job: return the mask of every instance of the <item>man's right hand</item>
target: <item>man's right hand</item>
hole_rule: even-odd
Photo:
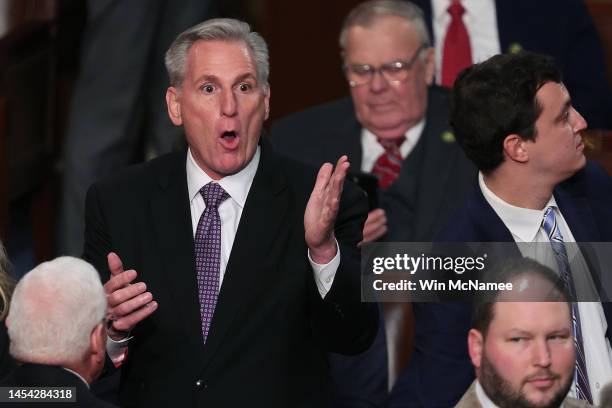
[[[146,291],[146,284],[143,282],[131,283],[137,278],[137,272],[133,270],[124,271],[122,262],[118,255],[112,252],[107,255],[108,264],[111,275],[110,279],[105,283],[104,288],[107,295],[108,304],[107,311],[111,324],[109,324],[108,333],[109,337],[116,341],[124,339],[136,324],[148,317],[157,309],[158,305],[151,293]]]
[[[376,240],[386,234],[387,230],[387,221],[386,214],[384,210],[380,208],[373,210],[369,212],[367,219],[364,225],[363,234],[363,240],[359,243],[362,245]]]

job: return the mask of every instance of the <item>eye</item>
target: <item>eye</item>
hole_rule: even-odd
[[[525,341],[527,339],[524,337],[511,337],[509,340],[510,342],[515,343],[520,343]]]
[[[253,87],[251,84],[247,83],[240,83],[239,86],[239,90],[242,92],[247,92],[254,88]]]
[[[568,339],[569,337],[569,335],[565,334],[553,334],[548,337],[549,340],[558,341],[564,341]]]
[[[365,64],[363,65],[352,65],[351,64],[350,69],[354,74],[358,75],[363,76],[367,75],[372,72],[372,67],[369,65]]]
[[[209,94],[213,93],[215,91],[215,87],[211,84],[205,84],[200,87],[200,88],[204,93]]]
[[[394,74],[398,73],[402,71],[406,68],[406,64],[405,64],[401,62],[395,62],[393,63],[387,64],[383,66],[383,70],[388,73],[393,74]]]

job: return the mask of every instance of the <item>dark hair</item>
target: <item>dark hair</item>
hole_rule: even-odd
[[[528,52],[521,52],[516,54],[497,55],[481,63],[471,66],[460,73],[454,85],[451,100],[451,121],[456,137],[466,154],[482,172],[488,173],[498,167],[504,159],[503,152],[503,141],[509,134],[517,134],[528,141],[536,138],[535,123],[542,109],[536,98],[536,93],[547,82],[561,83],[561,74],[550,57]]]
[[[567,303],[570,301],[570,296],[561,277],[548,267],[532,259],[531,258],[507,258],[495,265],[486,275],[484,280],[493,282],[516,283],[519,278],[533,276],[541,278],[551,284],[551,290],[544,295],[539,295],[528,300],[531,301],[563,301]],[[486,336],[489,326],[494,317],[494,306],[502,292],[498,290],[496,291],[487,291],[477,292],[473,300],[472,310],[471,327],[481,332],[484,338]],[[517,302],[523,299],[516,299]]]

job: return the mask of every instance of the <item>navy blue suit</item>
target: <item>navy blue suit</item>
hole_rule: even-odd
[[[563,81],[567,87],[577,110],[587,119],[590,128],[598,129],[612,129],[612,93],[606,77],[605,64],[600,38],[596,28],[583,0],[495,0],[497,23],[501,52],[506,53],[516,48],[549,55],[553,57],[563,73]],[[411,0],[422,8],[431,33],[432,6],[430,0]],[[435,39],[436,46],[442,46],[444,39]]]
[[[474,378],[474,373],[467,351],[467,336],[470,326],[470,306],[466,303],[414,303],[413,308],[416,319],[416,348],[408,368],[399,379],[391,395],[390,407],[453,407],[469,387]],[[556,188],[554,194],[557,203],[577,242],[612,241],[612,179],[602,168],[588,162],[586,167]],[[514,242],[512,235],[482,195],[481,188],[477,187],[464,206],[455,215],[451,224],[439,234],[436,240],[442,242]],[[612,323],[612,303],[602,303],[608,323]],[[612,332],[609,327],[606,336],[612,342]]]

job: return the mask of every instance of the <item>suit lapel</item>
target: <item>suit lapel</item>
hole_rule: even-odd
[[[512,19],[513,11],[513,2],[509,2],[506,0],[497,0],[495,3],[497,22],[497,27],[499,38],[501,55],[507,53],[510,42],[514,35],[515,34],[508,30],[511,30],[513,26],[512,22],[515,21]],[[511,7],[506,7],[507,5]]]
[[[351,116],[344,125],[340,134],[343,140],[341,141],[347,150],[346,154],[351,162],[353,167],[352,171],[356,172],[360,171],[363,155],[361,140],[361,127],[354,116]]]
[[[193,234],[185,165],[186,154],[177,154],[170,170],[159,174],[159,190],[152,195],[151,206],[152,220],[163,270],[163,274],[177,309],[177,316],[181,316],[188,339],[196,349],[202,347],[201,321],[196,278]]]
[[[471,221],[475,228],[478,239],[483,242],[514,242],[512,235],[503,222],[488,203],[482,193],[479,186],[476,186],[475,193],[468,203]]]
[[[249,292],[257,282],[269,282],[268,277],[259,275],[253,272],[259,270],[253,265],[265,265],[267,256],[283,223],[288,205],[288,194],[286,188],[286,181],[278,166],[274,164],[276,158],[272,155],[270,147],[265,143],[261,150],[261,159],[242,214],[226,270],[223,283],[219,295],[209,335],[204,350],[204,357],[202,363],[202,369],[206,368],[222,343],[237,313],[243,305],[245,294]]]
[[[444,121],[428,118],[427,124],[421,137],[421,141],[424,145],[424,152],[418,176],[419,182],[417,187],[418,191],[416,207],[416,214],[432,214],[432,216],[420,216],[415,219],[414,229],[416,236],[420,236],[420,231],[433,231],[433,226],[435,222],[435,214],[444,201],[454,163],[459,152],[454,142],[448,143],[442,141],[441,136],[445,130],[445,126],[440,126]],[[435,109],[428,109],[428,111],[435,111]]]
[[[325,157],[334,164],[342,155],[347,155],[351,164],[350,172],[355,173],[360,172],[362,159],[363,155],[361,143],[361,127],[353,113],[353,104],[350,105],[351,114],[347,116],[347,120],[339,127],[338,132],[333,134],[327,141],[326,146],[320,146],[327,150]]]
[[[428,96],[428,102],[426,124],[419,142],[423,144],[423,153],[421,159],[416,161],[417,166],[411,166],[416,174],[410,174],[406,176],[418,178],[417,193],[415,213],[420,215],[415,219],[413,236],[422,236],[422,232],[431,231],[430,236],[433,232],[436,216],[444,200],[453,198],[445,198],[457,155],[461,153],[455,141],[444,142],[441,136],[446,132],[451,132],[448,122],[448,101],[431,89]]]
[[[561,188],[556,188],[554,194],[558,205],[574,237],[576,242],[581,242],[598,241],[602,238],[588,203],[585,197],[573,197]]]
[[[588,244],[579,244],[582,243],[595,242],[603,240],[595,219],[587,200],[584,196],[572,196],[562,188],[556,188],[554,194],[558,205],[573,235],[575,240],[578,244],[590,271],[596,287],[603,292],[603,297],[609,297],[610,293],[606,293],[606,287],[602,287],[602,274],[606,271],[600,269],[597,254]],[[612,303],[606,302],[601,302],[608,325],[606,336],[611,342],[612,339]],[[571,178],[564,185],[572,182]]]
[[[476,381],[474,381],[458,403],[455,408],[481,408],[482,406],[479,401],[477,396],[476,389]]]

